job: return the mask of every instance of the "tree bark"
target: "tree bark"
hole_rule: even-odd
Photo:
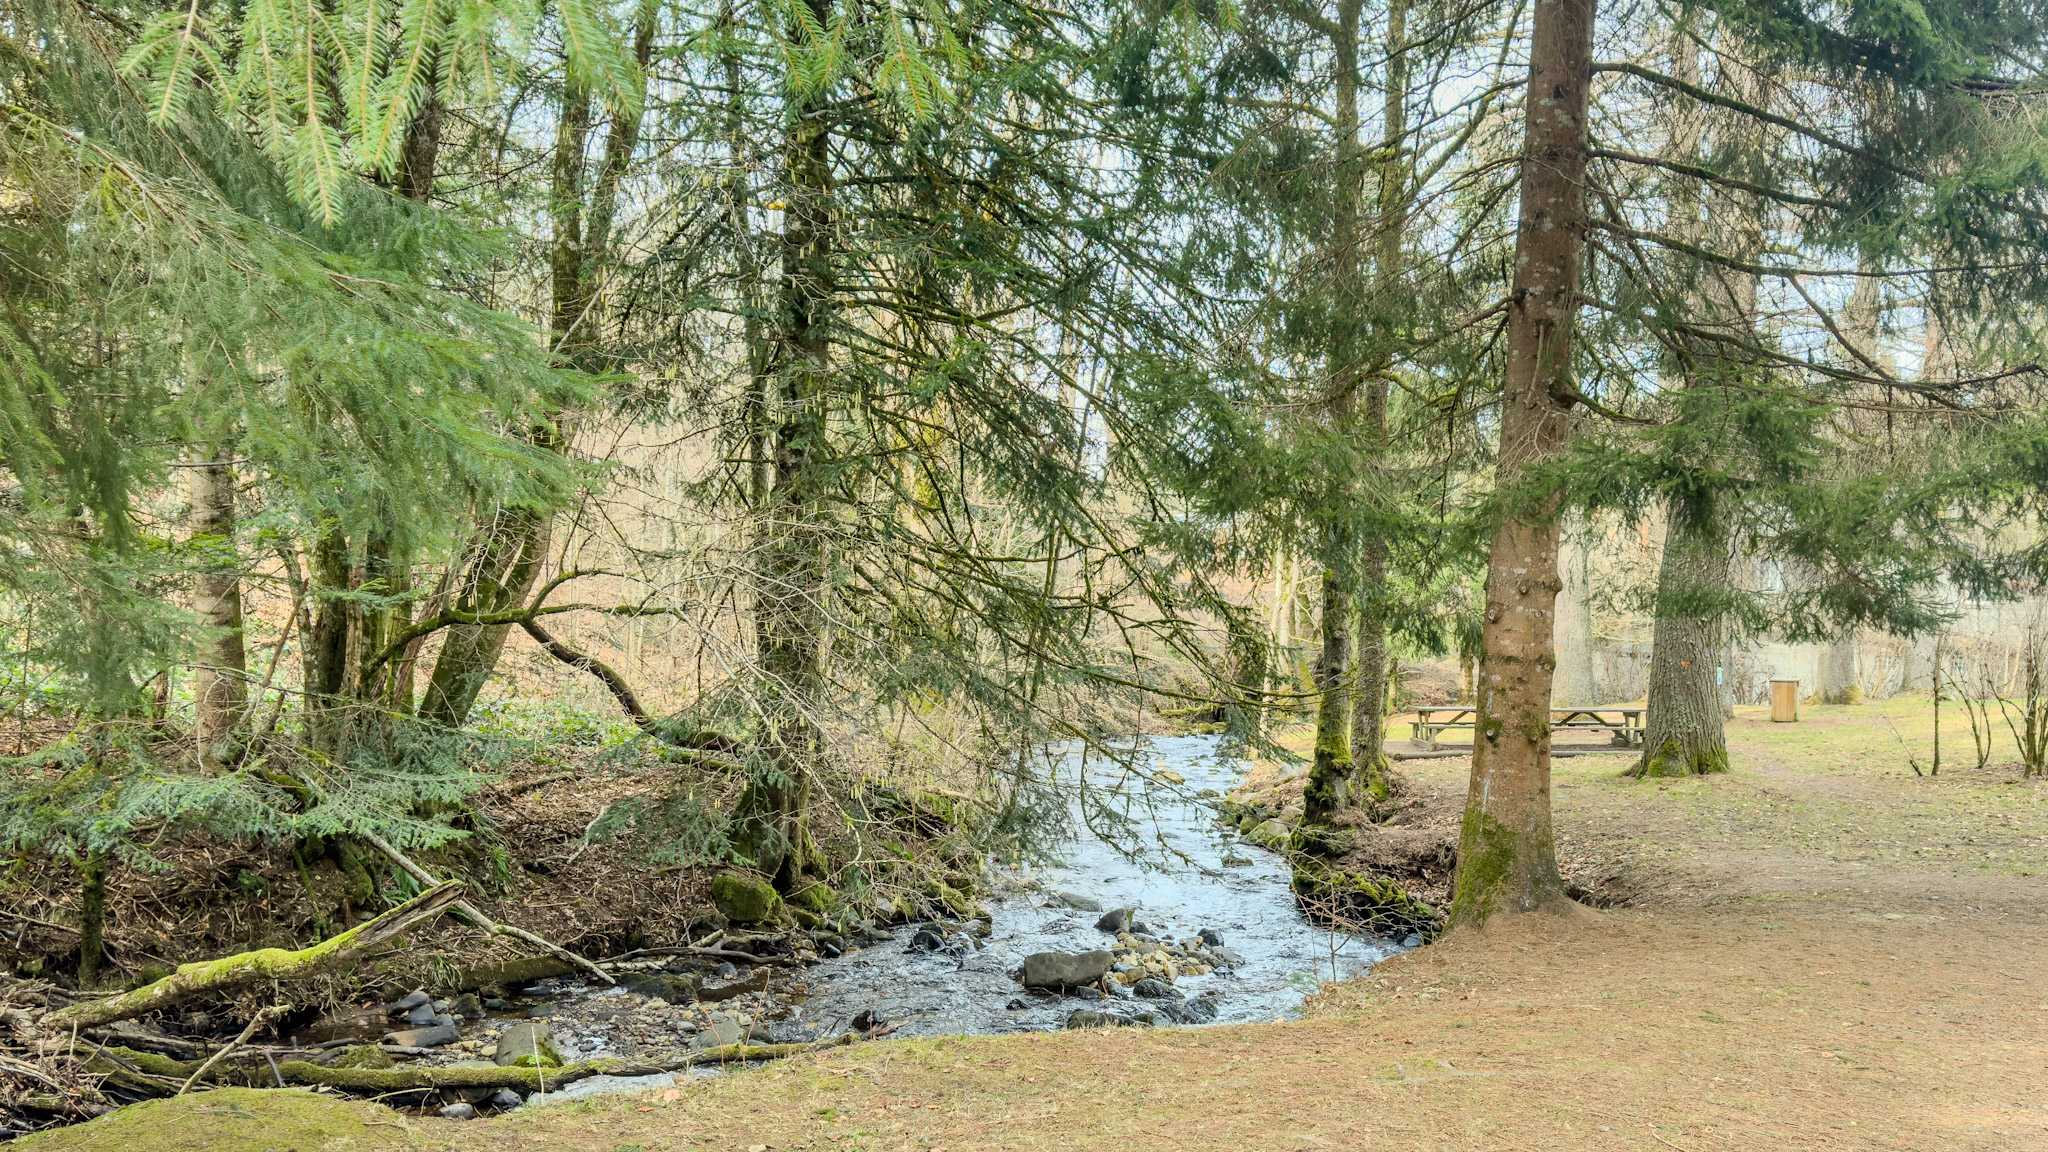
[[[1726,772],[1729,768],[1719,678],[1715,673],[1724,655],[1723,616],[1717,600],[1729,587],[1731,566],[1727,539],[1717,516],[1708,513],[1703,519],[1687,515],[1668,526],[1660,571],[1649,686],[1644,755],[1629,773],[1637,776],[1660,777]]]
[[[236,476],[227,461],[218,458],[194,469],[195,490],[193,520],[194,541],[209,552],[195,580],[194,609],[208,633],[194,668],[195,742],[202,765],[218,765],[228,757],[223,743],[236,731],[246,710],[248,681],[240,581],[240,561],[236,546]],[[228,450],[223,446],[214,450],[216,456]]]
[[[324,526],[314,543],[309,573],[312,595],[317,607],[305,648],[305,686],[307,690],[309,731],[314,746],[332,755],[343,744],[361,629],[361,605],[350,596],[354,590],[354,574],[346,538],[332,525]]]
[[[1572,348],[1585,229],[1586,118],[1596,0],[1537,0],[1534,11],[1514,279],[1510,299],[1497,471],[1501,519],[1492,539],[1478,682],[1478,730],[1460,841],[1451,924],[1475,925],[1500,915],[1571,909],[1557,866],[1551,817],[1549,712],[1553,666],[1552,615],[1558,589],[1556,496],[1523,492],[1534,470],[1560,457],[1567,443],[1573,402]]]
[[[1355,603],[1357,613],[1351,723],[1351,765],[1353,801],[1377,820],[1395,790],[1395,781],[1384,749],[1390,654],[1384,590],[1388,581],[1389,555],[1384,540],[1370,536],[1359,543]],[[1376,309],[1384,330],[1391,327],[1383,318],[1397,314],[1395,302],[1406,276],[1404,244],[1409,217],[1412,174],[1407,138],[1406,96],[1409,83],[1406,28],[1409,0],[1389,0],[1387,11],[1387,59],[1382,109],[1385,154],[1378,167],[1378,217],[1373,249]],[[1391,368],[1382,361],[1363,380],[1359,435],[1367,455],[1364,470],[1370,478],[1387,454]],[[1382,330],[1375,354],[1384,359],[1397,344],[1398,332]],[[1373,498],[1379,486],[1369,483],[1365,498]]]
[[[1587,526],[1582,522],[1567,525],[1561,532],[1559,566],[1561,586],[1556,612],[1555,650],[1558,664],[1552,697],[1558,706],[1584,707],[1598,703],[1592,652],[1592,618],[1590,598],[1590,551],[1586,538]]]
[[[81,887],[80,912],[80,955],[76,972],[76,981],[81,991],[97,986],[104,950],[104,927],[107,890],[106,885],[107,862],[103,852],[95,850],[86,853],[80,864]]]
[[[753,615],[769,765],[756,770],[739,803],[740,828],[734,842],[781,891],[794,891],[812,852],[806,821],[810,785],[823,740],[811,713],[821,701],[824,630],[825,562],[820,481],[814,456],[824,440],[834,282],[829,128],[817,107],[796,109],[784,140],[787,192],[782,239],[782,289],[771,329],[771,475],[755,563]],[[831,0],[805,0],[820,24],[829,27]]]

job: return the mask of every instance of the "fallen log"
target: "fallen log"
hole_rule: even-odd
[[[849,1032],[817,1042],[757,1045],[742,1042],[694,1052],[650,1058],[605,1058],[576,1062],[559,1068],[489,1067],[328,1068],[303,1060],[279,1064],[279,1074],[290,1084],[325,1086],[356,1093],[387,1093],[413,1090],[511,1088],[528,1094],[599,1075],[625,1076],[656,1075],[698,1065],[739,1063],[780,1058],[856,1043],[864,1038],[860,1032]]]
[[[342,964],[387,941],[415,923],[435,917],[458,901],[462,886],[458,881],[432,886],[413,899],[366,922],[311,947],[294,952],[274,947],[181,966],[171,975],[137,989],[106,998],[80,1002],[44,1016],[39,1025],[46,1030],[87,1029],[146,1014],[193,995],[220,992],[261,981],[299,979]]]
[[[452,910],[461,918],[489,934],[508,936],[532,944],[593,975],[607,984],[617,984],[612,975],[591,960],[516,926],[496,922],[466,901],[456,901]],[[361,838],[386,856],[424,886],[432,886],[439,883],[433,876],[386,841],[372,833],[360,833]]]

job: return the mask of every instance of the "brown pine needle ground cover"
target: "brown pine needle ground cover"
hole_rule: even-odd
[[[1632,906],[1457,937],[1381,966],[1366,982],[1327,987],[1301,1023],[875,1044],[645,1096],[619,1097],[465,1124],[392,1115],[404,1132],[354,1119],[292,1146],[477,1150],[1042,1149],[1146,1147],[1204,1149],[1985,1149],[2048,1149],[2048,921],[2039,877],[2048,872],[2048,786],[2022,781],[2010,762],[1915,778],[1875,704],[1809,711],[1799,726],[1774,726],[1747,712],[1731,726],[1735,771],[1726,777],[1663,783],[1620,780],[1621,757],[1560,761],[1556,817],[1568,856],[1627,876]],[[26,1142],[35,1149],[159,1146],[114,1118]],[[1925,762],[1928,706],[1894,701],[1883,709]],[[1462,763],[1411,764],[1418,787],[1457,791]],[[149,1133],[175,1132],[174,1109],[206,1107],[203,1095],[155,1108]]]

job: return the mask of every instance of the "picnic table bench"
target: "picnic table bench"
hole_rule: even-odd
[[[1551,732],[1606,732],[1616,747],[1642,747],[1644,739],[1644,719],[1647,708],[1639,706],[1551,708]],[[1439,737],[1446,730],[1461,729],[1474,731],[1476,740],[1476,706],[1424,707],[1415,709],[1417,718],[1411,725],[1411,740],[1434,751],[1442,747]]]

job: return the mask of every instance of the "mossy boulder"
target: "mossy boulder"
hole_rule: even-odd
[[[723,873],[712,881],[711,894],[714,905],[729,921],[737,923],[758,923],[776,919],[782,911],[783,903],[780,896],[766,880],[738,873]]]
[[[789,903],[794,907],[805,909],[818,916],[828,915],[837,910],[839,903],[838,895],[827,885],[821,882],[812,882],[801,887],[789,897]]]
[[[396,1062],[391,1055],[376,1045],[356,1045],[345,1049],[342,1054],[327,1063],[327,1067],[342,1068],[355,1068],[386,1069],[394,1067]]]

